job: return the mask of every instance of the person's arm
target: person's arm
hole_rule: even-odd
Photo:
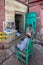
[[[29,29],[28,27],[26,30],[26,35],[28,33]]]
[[[34,33],[35,35],[34,29],[32,29],[32,38],[34,38]]]

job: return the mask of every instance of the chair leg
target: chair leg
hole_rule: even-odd
[[[26,65],[28,65],[28,55],[26,58]]]
[[[33,58],[33,53],[32,51],[31,57]]]
[[[16,54],[16,58],[18,59],[18,51]]]

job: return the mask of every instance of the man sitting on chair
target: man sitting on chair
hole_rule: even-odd
[[[21,43],[16,46],[17,49],[21,51],[23,51],[26,47],[27,43],[32,36],[31,33],[27,33],[26,35],[26,39],[25,37],[24,39]]]
[[[20,43],[22,44],[19,44],[16,46],[18,50],[19,49],[21,51],[23,51],[26,47],[27,43],[31,37],[33,40],[34,32],[35,34],[33,27],[32,29],[32,24],[30,24],[26,31],[26,38],[24,38],[24,40]]]

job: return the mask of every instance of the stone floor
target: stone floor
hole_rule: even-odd
[[[24,63],[19,60],[17,60],[15,54],[13,54],[12,56],[3,63],[1,64],[0,65],[26,65]],[[10,55],[12,54],[9,53],[12,53],[12,49],[14,53],[13,45],[14,46],[15,46],[21,38],[17,39],[16,41],[12,41],[13,46],[11,46],[12,48],[7,49],[9,50],[4,50],[5,52],[4,56],[5,55],[6,55],[5,59],[6,58]],[[33,59],[31,57],[29,60],[29,65],[36,65],[33,63]],[[2,59],[4,57],[3,55]]]
[[[25,65],[22,61],[18,60],[17,59],[15,55],[12,55],[11,57],[2,64],[0,65]],[[29,64],[29,65],[33,65],[30,61]]]
[[[10,45],[10,47],[8,49],[2,49],[2,50],[0,49],[0,65],[5,60],[11,55],[15,52],[15,45],[17,44],[21,38],[23,38],[24,36],[18,37],[17,39],[14,39],[12,42],[9,43],[7,46],[9,46]],[[0,47],[4,43],[1,43]],[[11,57],[11,58],[13,58]],[[5,62],[6,63],[6,61]],[[10,44],[11,44],[11,45]],[[9,58],[10,59],[10,58]],[[15,59],[15,58],[14,58]],[[13,60],[13,59],[12,60]]]
[[[40,49],[37,51],[37,48],[34,48],[34,54],[33,54],[33,58],[30,57],[29,59],[29,65],[43,65],[43,61],[42,58],[43,58],[43,53],[40,53],[39,51]],[[1,64],[0,65],[25,65],[22,61],[19,60],[17,60],[16,56],[15,56],[15,53],[9,58],[6,61]],[[5,50],[0,52],[0,53],[2,53],[2,56],[0,55],[0,57],[2,57],[2,58],[0,58],[2,60],[2,58],[4,59],[5,57],[4,56],[5,54],[7,54],[6,57],[8,57],[10,52],[12,53],[11,51],[13,50],[14,53],[14,48],[12,47],[15,46],[18,43],[19,39],[17,39],[17,40],[12,42],[14,45],[12,46],[8,51],[6,51],[7,53],[5,53]],[[37,46],[35,45],[37,47]],[[38,54],[36,55],[36,54]],[[39,60],[41,60],[39,61]],[[42,51],[43,52],[43,51]],[[3,52],[3,53],[2,53]],[[7,53],[8,53],[8,54]],[[42,56],[42,57],[41,57]],[[4,57],[4,58],[3,58]],[[41,59],[40,58],[41,58]],[[1,61],[0,61],[1,62]],[[40,62],[40,63],[39,63]]]

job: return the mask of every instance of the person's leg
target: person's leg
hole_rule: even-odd
[[[16,45],[15,48],[16,50],[20,50]]]
[[[16,56],[16,52],[19,50],[20,50],[16,45],[15,48],[15,54]]]

